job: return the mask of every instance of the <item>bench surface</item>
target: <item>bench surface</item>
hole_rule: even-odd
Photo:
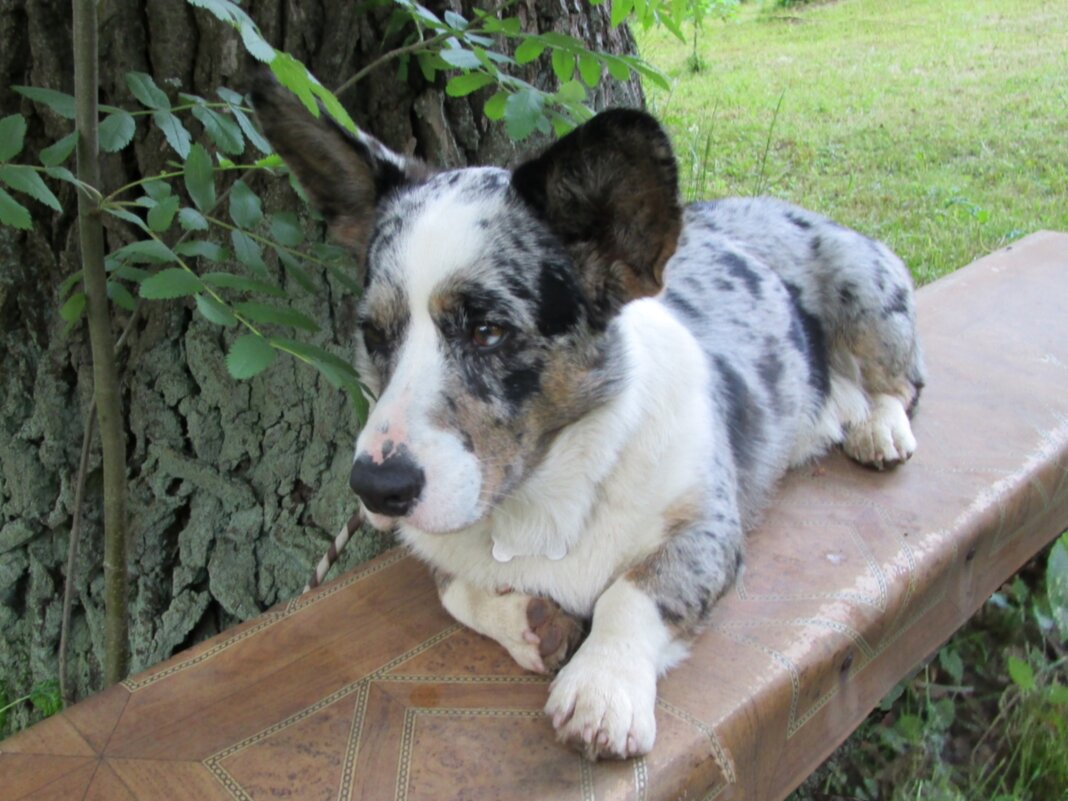
[[[763,527],[751,536],[746,571],[718,607],[689,659],[658,687],[658,740],[651,756],[627,762],[589,764],[556,742],[542,711],[548,680],[519,670],[500,647],[458,626],[442,611],[426,569],[400,549],[391,551],[349,574],[154,667],[0,743],[0,799],[142,801],[305,799],[737,799],[782,799],[838,745],[901,677],[935,650],[1006,578],[1068,525],[1068,235],[1040,232],[930,285],[919,292],[920,327],[931,377],[914,422],[920,449],[908,466],[885,475],[865,470],[836,455],[789,477]]]

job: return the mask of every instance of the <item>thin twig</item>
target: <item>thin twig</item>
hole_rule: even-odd
[[[429,47],[454,35],[450,32],[443,32],[425,40],[421,40],[386,53],[364,67],[333,90],[334,95],[339,95],[357,83],[369,73],[388,61]]]
[[[69,541],[65,580],[59,650],[59,679],[61,696],[65,705],[70,706],[74,701],[74,694],[67,677],[67,647],[74,588],[74,568],[81,528],[82,505],[90,450],[95,419],[95,398],[90,405],[84,427],[83,440],[75,490],[73,518]]]

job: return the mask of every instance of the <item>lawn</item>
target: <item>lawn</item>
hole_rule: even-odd
[[[698,34],[696,53],[663,29],[638,33],[642,55],[672,78],[671,91],[645,85],[650,106],[669,127],[679,152],[683,190],[688,199],[763,193],[783,197],[826,214],[887,242],[902,256],[921,285],[1040,228],[1068,231],[1068,3],[1039,0],[848,0],[784,7],[767,0],[745,3],[730,20],[708,20]],[[903,682],[790,801],[1068,801],[1068,536],[1061,545],[1035,559],[923,668]]]
[[[699,72],[691,70],[692,52],[663,28],[639,34],[641,54],[673,79],[669,93],[647,85],[650,106],[670,127],[681,159],[683,189],[690,198],[767,192],[803,204],[886,241],[904,258],[919,283],[923,284],[1027,233],[1041,228],[1068,229],[1068,3],[1040,0],[855,0],[782,8],[770,2],[745,2],[731,20],[707,20],[698,35]]]

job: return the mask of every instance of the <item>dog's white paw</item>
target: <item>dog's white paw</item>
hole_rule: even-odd
[[[895,466],[908,460],[915,452],[917,444],[905,409],[898,399],[888,395],[879,395],[872,400],[870,417],[850,427],[843,443],[843,448],[850,457],[862,464],[881,470]]]
[[[609,758],[627,758],[646,754],[651,750],[656,736],[655,706],[656,700],[656,667],[626,654],[613,653],[610,649],[591,650],[583,647],[561,671],[553,683],[545,711],[550,717],[559,739],[582,751],[588,759]]]

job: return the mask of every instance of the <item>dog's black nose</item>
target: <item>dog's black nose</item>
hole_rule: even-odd
[[[425,479],[423,470],[404,452],[397,452],[376,465],[368,454],[361,454],[354,462],[350,476],[350,486],[371,512],[392,517],[402,517],[411,511],[424,487]]]

